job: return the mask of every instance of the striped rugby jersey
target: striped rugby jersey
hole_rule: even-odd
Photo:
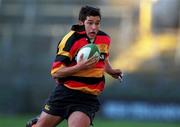
[[[82,91],[89,94],[98,95],[103,91],[105,83],[104,72],[105,59],[108,57],[109,53],[109,47],[111,39],[110,38],[107,34],[101,31],[99,31],[93,43],[97,45],[100,51],[100,59],[97,63],[93,68],[77,72],[72,75],[67,77],[59,78],[58,79],[59,82],[64,84],[67,87],[71,89],[78,90]],[[57,70],[61,69],[61,67],[65,66],[69,67],[74,65],[76,64],[76,60],[75,60],[77,53],[81,47],[82,48],[85,45],[91,43],[87,35],[86,34],[84,26],[77,25],[73,25],[70,32],[64,36],[64,37],[58,44],[56,57],[53,63],[51,71],[51,74],[55,73]]]

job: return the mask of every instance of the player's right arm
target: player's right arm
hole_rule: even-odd
[[[59,78],[66,77],[70,76],[79,71],[88,69],[92,67],[96,64],[97,60],[97,58],[95,57],[91,57],[91,58],[87,60],[83,60],[82,57],[82,55],[80,60],[76,65],[68,67],[63,65],[60,67],[54,72],[53,73],[51,72],[52,77],[55,78]]]

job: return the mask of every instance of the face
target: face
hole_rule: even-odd
[[[84,22],[85,30],[87,35],[90,39],[94,39],[96,37],[98,30],[99,32],[100,24],[100,17],[98,16],[88,16]]]

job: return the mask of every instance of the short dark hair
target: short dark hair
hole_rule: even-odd
[[[86,20],[87,16],[99,16],[101,20],[101,16],[100,9],[98,8],[93,7],[89,6],[83,6],[80,11],[79,14],[79,21],[85,22],[84,21]]]

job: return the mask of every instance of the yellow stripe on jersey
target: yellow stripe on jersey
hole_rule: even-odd
[[[72,58],[72,56],[69,52],[65,51],[60,51],[59,50],[58,55],[61,55],[69,57],[71,60]]]
[[[108,45],[106,44],[99,44],[97,45],[101,53],[108,53]]]
[[[63,84],[70,89],[79,90],[83,92],[89,94],[98,95],[102,92],[97,88],[98,89],[91,89],[86,86],[82,87],[72,87],[67,84]]]
[[[62,65],[58,67],[51,70],[51,75],[58,71],[60,68],[64,67],[63,63]]]
[[[57,54],[58,55],[62,55],[69,56],[71,59],[71,54],[70,56],[69,52],[63,51],[64,48],[68,39],[70,39],[68,38],[72,36],[71,35],[76,31],[70,31],[62,40],[59,44],[58,46],[59,50]]]
[[[78,73],[73,74],[73,76],[86,77],[102,77],[104,73],[104,69],[102,68],[91,68],[93,69],[89,69],[77,72]]]

